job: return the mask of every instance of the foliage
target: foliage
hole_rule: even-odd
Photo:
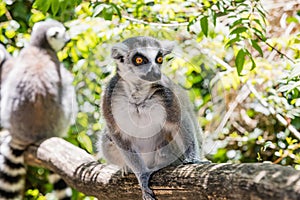
[[[279,58],[287,55],[297,61],[299,57],[299,37],[294,33],[267,38],[270,29],[274,35],[284,32],[280,29],[276,32],[271,28],[279,25],[268,22],[268,17],[277,15],[272,13],[267,16],[260,2],[256,0],[243,0],[199,1],[169,0],[165,1],[153,0],[148,1],[136,0],[116,0],[101,2],[54,0],[45,1],[39,0],[0,1],[0,42],[5,44],[8,51],[16,56],[29,40],[31,29],[34,23],[50,17],[64,22],[68,28],[72,40],[58,55],[65,65],[74,75],[74,83],[76,87],[79,109],[76,124],[70,128],[66,140],[84,149],[91,154],[95,154],[95,142],[103,127],[100,110],[101,94],[106,83],[116,70],[110,56],[110,47],[115,43],[132,36],[143,35],[153,36],[160,39],[175,40],[178,45],[171,56],[167,58],[163,68],[164,72],[190,92],[190,96],[198,113],[199,121],[207,137],[204,147],[209,158],[216,162],[258,162],[267,161],[300,168],[299,137],[297,133],[300,129],[299,120],[300,91],[299,67],[286,59]],[[30,168],[26,194],[29,199],[43,199],[45,194],[51,191],[52,186],[45,181],[48,171],[38,168]],[[298,23],[297,9],[291,8],[291,12],[287,12],[286,27]],[[86,197],[75,191],[72,199],[82,199]],[[273,49],[277,49],[280,54],[274,53]]]

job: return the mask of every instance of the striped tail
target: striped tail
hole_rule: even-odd
[[[50,171],[49,177],[49,181],[52,185],[53,183],[53,193],[55,197],[59,200],[71,200],[72,194],[72,190],[59,175],[54,173],[55,172]]]
[[[12,136],[8,135],[1,138],[0,143],[0,200],[12,200],[23,199],[23,195],[24,191],[26,170],[24,163],[24,149],[17,147],[11,143],[11,137]]]

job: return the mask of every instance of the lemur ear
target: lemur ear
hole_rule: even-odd
[[[162,40],[164,41],[160,41],[161,46],[163,51],[163,54],[164,56],[170,54],[173,50],[176,44],[176,42],[167,40]]]
[[[124,57],[128,51],[128,47],[122,43],[118,43],[114,45],[111,50],[111,56],[112,58],[120,61],[120,62],[124,62]]]

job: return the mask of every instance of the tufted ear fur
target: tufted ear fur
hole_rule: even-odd
[[[167,40],[162,40],[164,41],[160,41],[161,46],[163,50],[163,54],[164,56],[170,54],[173,50],[176,44],[176,42]]]
[[[124,58],[125,56],[128,52],[128,48],[125,44],[121,43],[118,43],[112,47],[111,52],[111,56],[112,58],[117,60],[123,63],[124,62]]]

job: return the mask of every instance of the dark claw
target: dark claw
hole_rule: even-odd
[[[153,192],[150,188],[146,188],[148,189],[143,190],[143,200],[156,200],[155,196]]]

